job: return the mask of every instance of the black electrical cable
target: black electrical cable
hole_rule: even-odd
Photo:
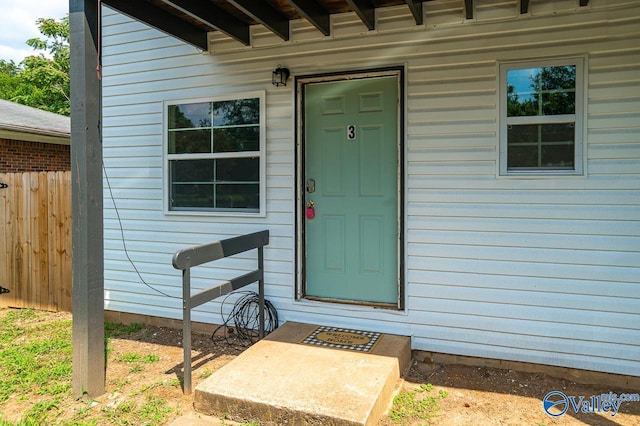
[[[256,342],[259,338],[259,296],[256,292],[250,291],[242,291],[228,294],[222,301],[220,311],[223,323],[216,328],[212,334],[211,339],[214,341],[224,340],[228,345],[238,344],[244,346],[248,346]],[[264,312],[265,322],[265,335],[275,330],[278,326],[278,318],[276,309],[270,301],[265,300],[265,308]],[[236,301],[232,310],[225,318],[224,311],[224,306],[230,296],[240,294],[244,295]]]
[[[141,282],[146,286],[152,290],[164,296],[171,298],[177,299],[181,299],[181,297],[171,295],[160,290],[147,283],[144,279],[133,261],[130,256],[127,248],[126,241],[124,233],[122,221],[120,215],[116,202],[113,196],[112,188],[110,182],[104,162],[102,162],[102,166],[105,179],[114,208],[119,226],[121,237],[125,255]]]
[[[256,342],[259,338],[259,295],[251,291],[230,293],[224,298],[221,304],[221,315],[224,321],[222,325],[218,326],[211,336],[213,341],[221,328],[224,339],[228,345],[238,344],[248,346]],[[102,166],[110,197],[113,204],[121,235],[125,255],[141,282],[150,289],[169,298],[180,299],[181,297],[171,295],[160,290],[146,282],[128,253],[122,221],[113,194],[106,168],[103,161]],[[265,300],[265,334],[270,333],[278,327],[277,311],[270,301]],[[225,320],[223,312],[224,305],[230,295],[245,294],[235,302],[234,308]]]

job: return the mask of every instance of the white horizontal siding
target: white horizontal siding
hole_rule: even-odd
[[[130,255],[145,282],[171,295],[180,295],[180,273],[171,267],[171,256],[180,248],[268,228],[272,239],[265,253],[267,297],[278,307],[280,318],[412,335],[413,349],[549,364],[634,375],[640,371],[640,47],[640,0],[593,0],[582,9],[575,0],[531,2],[528,14],[520,15],[517,0],[476,0],[473,20],[465,20],[464,3],[458,0],[424,2],[425,24],[416,27],[406,6],[377,10],[377,31],[368,32],[354,14],[332,16],[332,35],[326,38],[304,20],[292,22],[292,41],[284,42],[260,26],[251,27],[252,49],[213,32],[210,37],[212,54],[197,54],[194,48],[107,9],[104,18],[104,160],[121,221],[116,217],[109,190],[105,188],[105,269],[107,309],[181,318],[180,300],[158,294],[144,285],[123,253],[122,232]],[[270,85],[271,69],[285,64],[296,76],[395,65],[406,66],[406,278],[406,309],[400,312],[295,300],[295,105],[292,79],[285,89]],[[163,101],[196,98],[256,90],[267,90],[267,215],[263,218],[163,215]],[[498,177],[498,62],[579,55],[585,57],[586,82],[585,137],[585,177],[512,178]],[[249,253],[194,271],[195,287],[204,287],[252,269],[256,255]],[[200,306],[193,319],[219,324],[220,301]]]

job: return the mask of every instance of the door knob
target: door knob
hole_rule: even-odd
[[[315,191],[315,180],[313,179],[307,179],[306,182],[306,191],[309,193],[314,193]]]

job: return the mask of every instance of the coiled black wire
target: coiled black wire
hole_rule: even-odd
[[[221,304],[221,316],[224,322],[216,328],[212,334],[211,339],[214,341],[224,340],[228,345],[236,345],[249,346],[256,342],[259,338],[259,296],[256,292],[250,291],[244,291],[230,293],[224,298]],[[271,302],[265,299],[265,335],[269,334],[278,327],[278,318],[276,309]],[[240,294],[244,294],[235,303],[233,308],[229,314],[225,318],[224,311],[224,306],[230,296]]]

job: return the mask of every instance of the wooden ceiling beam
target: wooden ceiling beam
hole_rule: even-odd
[[[279,37],[286,41],[288,41],[290,37],[290,28],[288,18],[280,13],[275,9],[265,2],[257,2],[254,0],[227,0],[244,13],[260,23]]]
[[[424,21],[423,14],[423,8],[421,0],[405,0],[412,14],[417,25],[422,25]]]
[[[129,0],[102,0],[102,3],[134,19],[144,23],[160,31],[175,37],[204,51],[208,50],[207,36],[207,32],[147,2],[133,2]]]
[[[330,35],[330,14],[314,0],[286,0],[289,5],[293,7],[320,31],[326,36]]]
[[[464,0],[465,7],[465,11],[466,19],[473,19],[473,0]]]
[[[249,25],[222,9],[213,5],[207,0],[162,0],[164,3],[182,11],[211,27],[220,31],[232,38],[238,41],[246,46],[250,46],[250,38]]]
[[[369,30],[375,30],[375,7],[371,4],[369,0],[345,0],[356,13],[365,25]]]

